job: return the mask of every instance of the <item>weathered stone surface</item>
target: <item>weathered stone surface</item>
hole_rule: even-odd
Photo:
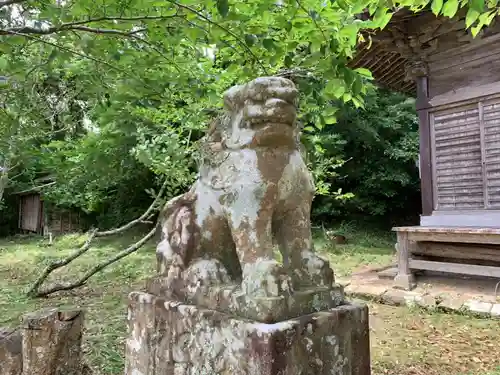
[[[22,375],[80,375],[81,367],[81,343],[83,323],[83,313],[80,311],[72,311],[62,312],[56,309],[48,309],[25,315],[23,323],[22,343],[23,371]]]
[[[386,304],[393,305],[403,305],[412,306],[419,305],[417,301],[421,299],[421,294],[402,290],[389,288],[385,293],[381,295],[381,302]]]
[[[493,306],[493,303],[474,300],[467,300],[469,301],[465,302],[464,307],[468,309],[471,312],[478,314],[488,316],[488,314],[489,316]]]
[[[323,287],[312,287],[272,297],[258,297],[244,293],[238,284],[224,284],[224,285],[175,289],[166,278],[156,277],[149,280],[146,290],[153,295],[174,297],[178,301],[227,313],[244,318],[270,323],[293,318],[315,312],[326,310],[344,304],[344,294],[343,287],[336,284],[329,288]]]
[[[393,288],[398,289],[407,290],[409,291],[415,288],[416,285],[415,276],[414,274],[397,274],[394,279]]]
[[[382,285],[358,284],[351,284],[345,288],[345,293],[350,296],[356,297],[360,297],[366,299],[371,299],[380,300],[382,295],[387,292],[388,288]]]
[[[162,238],[157,248],[158,273],[164,276],[168,291],[190,290],[188,294],[204,293],[195,290],[209,286],[238,284],[239,293],[246,296],[245,303],[253,303],[259,300],[268,305],[270,300],[304,289],[332,287],[334,276],[328,262],[314,253],[311,231],[310,210],[315,189],[312,177],[303,159],[299,128],[296,124],[298,93],[292,81],[278,77],[264,77],[229,89],[224,96],[224,113],[216,119],[201,145],[201,155],[198,179],[188,192],[169,201],[165,206],[160,217]],[[273,243],[279,246],[283,260],[283,265],[274,259]],[[289,318],[285,313],[280,319]]]
[[[22,375],[22,339],[20,330],[16,330],[0,328],[0,375]]]
[[[296,375],[370,375],[368,311],[366,306],[346,305],[327,311],[312,314],[274,324],[265,324],[237,318],[213,310],[203,309],[143,293],[131,293],[129,301],[129,338],[126,345],[126,375]]]
[[[439,295],[440,302],[438,307],[444,310],[455,311],[460,311],[463,307],[466,301],[467,301],[466,297],[455,295]]]
[[[498,303],[493,305],[490,313],[492,317],[496,318],[500,318],[500,304]]]
[[[397,275],[398,271],[397,267],[389,267],[377,273],[378,278],[383,279],[388,279],[393,280]]]

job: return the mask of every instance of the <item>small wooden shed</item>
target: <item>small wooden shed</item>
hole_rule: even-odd
[[[427,10],[417,13],[404,9],[397,12],[386,28],[372,36],[373,45],[361,45],[350,66],[369,68],[379,85],[415,96],[420,129],[420,167],[422,210],[419,226],[394,228],[398,235],[397,247],[399,254],[398,275],[395,280],[397,285],[409,289],[414,283],[413,270],[428,270],[500,277],[500,238],[500,25],[496,22],[474,39],[465,26],[465,10],[452,19],[445,17],[437,17]]]
[[[80,212],[51,205],[47,205],[44,201],[40,188],[34,188],[15,193],[19,198],[19,210],[18,227],[21,232],[30,233],[34,233],[46,236],[50,234],[54,235],[79,231],[81,229],[80,224]]]

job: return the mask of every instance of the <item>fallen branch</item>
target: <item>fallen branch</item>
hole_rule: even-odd
[[[64,285],[58,284],[48,289],[34,293],[30,296],[35,297],[44,297],[59,291],[65,291],[74,289],[82,286],[94,275],[102,270],[106,267],[114,263],[136,251],[140,248],[150,239],[155,235],[156,231],[156,225],[151,231],[140,240],[131,246],[117,254],[113,257],[104,262],[100,263],[89,270],[82,278],[77,281],[73,283]]]
[[[97,232],[94,228],[90,233],[87,239],[80,249],[79,249],[72,254],[66,258],[59,260],[49,264],[42,273],[37,279],[33,285],[27,293],[28,296],[33,297],[38,296],[38,290],[43,283],[52,272],[57,269],[65,266],[88,251],[90,248],[91,243],[95,236]]]
[[[98,229],[93,229],[88,233],[88,237],[84,244],[77,250],[65,258],[50,263],[36,280],[27,293],[29,297],[43,297],[58,291],[70,290],[82,286],[93,275],[109,265],[119,260],[137,250],[141,247],[156,233],[157,225],[145,236],[133,245],[107,261],[94,267],[81,279],[74,283],[66,285],[56,285],[43,291],[39,290],[51,273],[58,269],[66,266],[87,252],[90,248],[92,242],[95,238],[115,235],[124,232],[138,224],[145,223],[152,223],[150,219],[159,208],[161,200],[167,185],[169,179],[165,179],[158,193],[153,201],[146,211],[141,216],[118,228],[107,231],[98,231]]]

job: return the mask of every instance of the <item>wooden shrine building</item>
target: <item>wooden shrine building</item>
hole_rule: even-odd
[[[419,226],[394,228],[398,235],[398,274],[395,279],[395,286],[410,289],[414,284],[414,271],[425,270],[500,278],[500,25],[497,21],[474,38],[465,26],[465,13],[459,14],[454,18],[436,17],[429,11],[413,13],[404,9],[395,14],[387,27],[372,36],[373,44],[368,48],[362,45],[350,66],[369,68],[379,85],[415,96],[420,129],[420,164],[422,211]]]
[[[21,233],[34,233],[45,236],[59,235],[61,234],[81,231],[81,215],[80,211],[46,204],[43,197],[42,188],[54,183],[50,177],[36,179],[35,182],[38,186],[14,193],[18,198],[18,228]]]

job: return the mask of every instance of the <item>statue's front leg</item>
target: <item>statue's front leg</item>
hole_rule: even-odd
[[[290,281],[284,267],[274,257],[272,231],[272,217],[275,200],[272,190],[269,189],[260,200],[256,198],[260,195],[252,191],[247,192],[241,191],[233,195],[234,202],[225,207],[228,217],[232,236],[240,263],[242,271],[242,290],[248,295],[258,297],[278,296],[289,291],[291,287]]]
[[[310,205],[307,201],[303,201],[300,205],[285,212],[275,218],[274,227],[277,241],[285,264],[289,270],[294,280],[294,284],[297,288],[309,286],[324,286],[331,287],[334,280],[333,272],[328,261],[323,259],[315,254],[311,231],[310,214]]]

